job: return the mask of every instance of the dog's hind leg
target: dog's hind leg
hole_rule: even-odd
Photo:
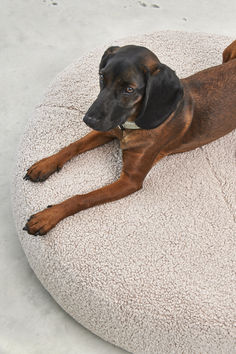
[[[223,63],[225,63],[236,58],[236,40],[232,42],[223,52]]]

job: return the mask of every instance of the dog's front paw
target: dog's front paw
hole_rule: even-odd
[[[41,160],[32,165],[27,171],[26,175],[24,177],[25,180],[30,180],[34,182],[42,182],[44,181],[51,175],[56,171],[59,172],[62,167],[59,163],[57,158],[56,158],[55,155],[48,157]]]
[[[59,221],[63,219],[63,209],[58,205],[51,206],[51,204],[48,208],[31,216],[24,227],[23,230],[27,231],[30,234],[36,236],[40,235],[44,235],[54,227]]]

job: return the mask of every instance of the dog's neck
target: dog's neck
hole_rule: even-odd
[[[135,122],[131,121],[127,121],[123,124],[118,126],[120,127],[119,128],[122,130],[127,129],[133,129],[131,130],[138,129],[142,129],[138,126],[137,126]]]

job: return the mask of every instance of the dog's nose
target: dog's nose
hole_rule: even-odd
[[[85,116],[83,119],[84,123],[88,125],[93,124],[98,122],[98,119],[97,118],[86,115]]]

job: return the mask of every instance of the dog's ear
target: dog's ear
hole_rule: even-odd
[[[160,63],[157,67],[152,70],[146,70],[146,90],[145,95],[143,99],[143,105],[140,113],[135,122],[140,128],[145,129],[152,129],[157,127],[167,119],[170,115],[176,108],[178,103],[183,96],[183,89],[180,81],[175,72],[165,65]]]
[[[118,46],[111,46],[113,47],[109,47],[104,53],[101,59],[100,65],[99,66],[99,70],[100,70],[105,67],[109,59],[118,51],[120,47]]]

